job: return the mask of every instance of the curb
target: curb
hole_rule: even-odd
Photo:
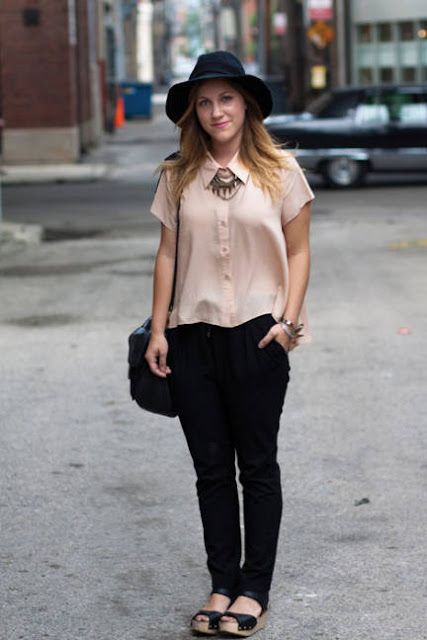
[[[96,181],[106,177],[109,167],[104,164],[65,164],[63,165],[3,165],[1,173],[1,181],[3,185],[12,184],[29,184],[62,182],[87,182]]]
[[[0,227],[0,244],[11,242],[15,242],[27,244],[38,244],[42,242],[44,231],[42,225],[21,223],[12,223],[4,221]]]

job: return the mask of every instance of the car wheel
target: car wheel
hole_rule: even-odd
[[[335,188],[346,188],[359,186],[363,181],[367,172],[367,164],[361,161],[357,161],[347,157],[343,156],[331,159],[324,163],[321,168],[321,173],[325,181],[331,186]]]

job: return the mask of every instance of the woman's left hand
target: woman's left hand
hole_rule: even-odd
[[[273,339],[280,344],[286,352],[291,351],[296,345],[294,341],[283,331],[279,324],[274,324],[268,332],[261,340],[258,344],[258,348],[263,348],[269,344]]]

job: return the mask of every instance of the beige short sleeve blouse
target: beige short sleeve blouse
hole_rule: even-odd
[[[186,189],[181,197],[177,277],[174,307],[169,318],[169,327],[200,322],[227,327],[236,326],[263,314],[269,313],[279,320],[282,316],[286,305],[288,292],[288,268],[285,236],[282,228],[299,213],[302,207],[314,197],[305,177],[295,159],[291,158],[289,169],[283,170],[283,196],[275,202],[253,183],[248,170],[240,164],[237,156],[228,164],[229,169],[242,180],[243,184],[232,199],[224,201],[207,187],[220,166],[209,154],[192,183]],[[151,211],[166,227],[175,230],[177,225],[177,212],[170,195],[168,170],[161,176]],[[301,342],[309,339],[305,309],[302,320],[306,326]]]

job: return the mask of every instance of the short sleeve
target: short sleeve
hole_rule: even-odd
[[[177,208],[173,201],[170,191],[170,176],[168,171],[164,170],[161,175],[150,211],[155,216],[168,228],[174,231],[177,227]]]
[[[281,213],[282,225],[284,226],[294,218],[296,217],[303,206],[314,199],[314,195],[303,172],[295,159],[291,159],[292,165],[286,172],[288,183],[285,187],[285,191],[282,200]]]

